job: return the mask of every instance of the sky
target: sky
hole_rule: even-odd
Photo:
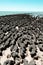
[[[43,13],[43,0],[0,0],[0,11],[42,11]]]

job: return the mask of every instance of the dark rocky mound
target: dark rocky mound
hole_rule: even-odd
[[[43,53],[43,18],[33,17],[31,15],[24,14],[20,14],[16,15],[10,15],[4,16],[0,16],[0,56],[2,56],[2,51],[7,49],[7,48],[11,47],[10,51],[11,49],[11,55],[14,59],[14,61],[10,60],[7,61],[3,64],[5,65],[9,64],[7,65],[15,65],[13,64],[20,65],[22,63],[24,63],[24,65],[36,65],[34,61],[32,61],[28,64],[29,63],[25,60],[26,54],[25,56],[26,52],[26,48],[28,47],[30,52],[31,57],[35,59],[36,59],[38,58],[34,58],[37,54],[37,45],[39,47],[40,51],[42,51]],[[21,57],[22,61],[20,63],[20,59]],[[16,64],[16,59],[18,61]],[[29,48],[28,46],[29,44]]]

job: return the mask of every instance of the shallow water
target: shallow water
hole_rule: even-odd
[[[35,16],[39,16],[43,17],[43,12],[31,12],[19,11],[0,11],[0,16],[8,15],[19,14],[29,14]]]

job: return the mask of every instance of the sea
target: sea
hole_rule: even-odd
[[[43,12],[31,12],[19,11],[0,11],[0,16],[10,15],[21,14],[29,14],[36,17],[37,16],[43,17]]]

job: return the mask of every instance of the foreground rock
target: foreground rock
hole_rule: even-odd
[[[3,65],[27,65],[25,64],[30,65],[39,65],[43,64],[43,16],[42,18],[38,17],[40,18],[36,17],[32,17],[31,15],[23,14],[19,14],[17,15],[12,15],[4,16],[0,16],[0,64]]]

